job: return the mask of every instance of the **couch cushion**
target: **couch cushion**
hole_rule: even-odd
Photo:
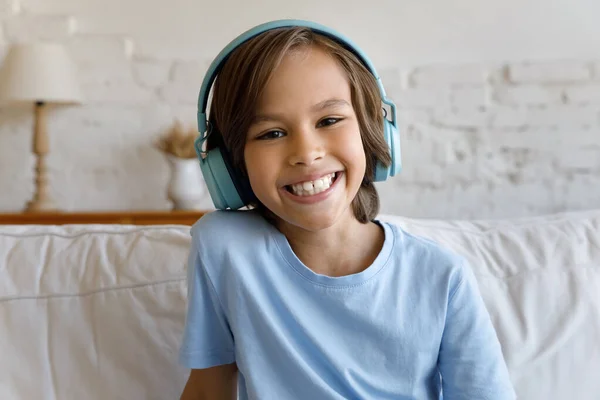
[[[0,341],[0,399],[178,399],[187,377],[187,371],[176,364],[177,352],[184,321],[186,286],[185,282],[187,253],[190,241],[189,227],[77,226],[54,227],[42,226],[0,226]]]
[[[501,342],[513,384],[520,399],[534,400],[539,399],[568,400],[598,399],[600,391],[600,263],[600,211],[566,213],[525,219],[495,221],[451,221],[419,220],[388,216],[382,218],[396,223],[412,233],[430,238],[468,258],[476,276],[483,297]]]

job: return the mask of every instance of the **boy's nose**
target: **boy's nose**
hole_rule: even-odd
[[[325,153],[325,149],[322,142],[318,137],[318,133],[304,131],[293,135],[294,139],[290,142],[289,159],[290,165],[304,165],[309,166],[314,162],[324,157]]]

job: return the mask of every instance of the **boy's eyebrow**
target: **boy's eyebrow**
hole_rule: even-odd
[[[331,107],[337,107],[350,106],[350,105],[346,100],[333,98],[318,103],[312,107],[311,106],[311,111],[316,112]]]
[[[334,107],[338,107],[351,106],[346,100],[333,98],[326,100],[322,101],[316,104],[311,107],[311,112],[318,112],[328,108]],[[252,124],[268,121],[276,121],[281,119],[280,115],[274,114],[256,114],[252,120]]]

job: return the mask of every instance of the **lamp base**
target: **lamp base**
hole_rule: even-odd
[[[58,211],[59,209],[56,203],[52,199],[48,198],[41,199],[39,198],[35,198],[28,202],[26,207],[24,211],[27,212],[47,212]]]
[[[44,102],[36,102],[35,107],[35,117],[33,147],[33,151],[36,156],[36,166],[35,189],[35,193],[32,200],[26,205],[25,212],[45,212],[58,210],[58,207],[50,195],[48,188],[48,178],[45,157],[48,152],[48,138],[46,130],[46,106]]]

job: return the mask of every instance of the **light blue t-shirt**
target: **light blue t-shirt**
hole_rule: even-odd
[[[199,369],[236,362],[239,372],[239,399],[281,400],[378,399],[440,399],[442,389],[445,400],[502,400],[515,398],[498,340],[470,269],[463,259],[428,240],[414,236],[389,223],[377,222],[385,231],[384,245],[374,262],[363,272],[341,277],[331,277],[314,273],[297,258],[284,235],[254,211],[217,211],[204,216],[192,228],[193,240],[189,260],[188,312],[179,360],[187,367]]]

